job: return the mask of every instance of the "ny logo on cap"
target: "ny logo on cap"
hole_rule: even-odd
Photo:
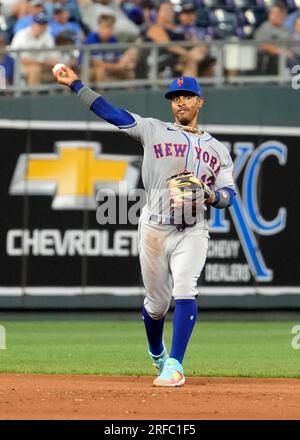
[[[184,81],[182,80],[184,79],[181,78],[177,79],[177,84],[178,86],[182,86]]]

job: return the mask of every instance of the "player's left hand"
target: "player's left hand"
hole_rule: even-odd
[[[167,184],[170,194],[171,199],[177,202],[177,205],[181,199],[181,203],[184,203],[184,198],[186,198],[188,194],[202,190],[203,197],[204,203],[210,204],[214,202],[215,198],[214,192],[210,190],[210,189],[202,180],[197,178],[192,172],[183,172],[178,174],[167,179]]]

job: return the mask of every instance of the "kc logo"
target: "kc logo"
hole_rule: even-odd
[[[276,216],[273,220],[265,220],[261,214],[257,198],[258,186],[257,182],[261,167],[265,159],[271,156],[275,156],[281,166],[285,165],[287,160],[287,147],[282,143],[275,141],[267,141],[262,144],[255,150],[253,143],[243,143],[239,142],[234,144],[234,152],[236,156],[234,164],[234,177],[236,181],[244,168],[244,172],[242,190],[242,196],[237,188],[237,194],[232,206],[229,210],[252,273],[255,279],[262,282],[270,282],[273,278],[273,274],[271,270],[267,268],[257,242],[255,234],[264,235],[274,235],[285,229],[286,223],[286,208],[280,207]],[[224,210],[215,209],[211,211],[210,230],[217,233],[225,233],[229,231],[230,225],[226,219]]]
[[[110,188],[117,192],[119,188],[119,181],[126,181],[128,189],[136,188],[140,174],[139,167],[134,165],[141,160],[139,156],[100,154],[101,148],[100,144],[96,142],[70,141],[55,142],[55,153],[49,154],[24,154],[19,157],[15,171],[9,191],[10,195],[20,195],[24,194],[35,195],[54,195],[52,209],[97,209],[95,194],[97,190]]]

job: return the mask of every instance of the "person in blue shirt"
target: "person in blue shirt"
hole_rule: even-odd
[[[203,41],[205,38],[205,31],[197,25],[197,9],[196,4],[192,0],[187,2],[182,2],[178,14],[178,19],[180,28],[185,37],[185,40],[190,41]]]
[[[68,9],[60,3],[54,4],[53,13],[52,19],[50,20],[49,25],[50,31],[53,37],[55,38],[61,33],[65,31],[69,31],[73,32],[76,36],[76,43],[80,43],[83,38],[83,33],[79,23],[74,21],[70,21],[70,13]]]
[[[54,11],[55,5],[59,4],[63,6],[69,11],[71,20],[79,23],[81,19],[80,12],[77,0],[44,0],[43,4],[44,4],[45,13],[46,13],[49,19],[52,17]]]
[[[105,50],[101,48],[91,51],[91,73],[93,81],[100,82],[121,79],[133,79],[135,76],[135,69],[137,58],[137,51],[131,48],[125,51],[113,48]],[[113,44],[118,43],[118,39],[114,35],[115,16],[110,15],[101,15],[98,20],[98,32],[93,32],[89,33],[85,41],[85,44]]]
[[[15,34],[20,30],[32,25],[33,20],[33,16],[44,11],[43,0],[30,0],[32,1],[28,1],[28,14],[22,17],[15,22],[13,30],[13,34]]]
[[[1,54],[0,55],[0,67],[1,65],[3,69],[4,67],[5,76],[5,80],[7,85],[12,85],[13,81],[14,62],[13,58],[7,53],[5,52]],[[0,49],[4,49],[6,47],[7,41],[7,37],[5,33],[4,32],[0,32]]]
[[[295,43],[289,47],[289,49],[287,52],[287,65],[291,70],[295,66],[299,66],[300,64],[300,14],[296,19],[294,25],[292,38]],[[299,69],[295,69],[297,70],[292,73],[296,74],[299,73]]]
[[[300,15],[300,8],[298,8],[298,9],[289,14],[286,19],[284,25],[287,30],[292,34],[294,33],[294,29],[295,23],[297,19]]]

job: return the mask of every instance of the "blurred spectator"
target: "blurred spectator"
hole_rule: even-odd
[[[55,5],[60,4],[66,8],[69,12],[70,16],[70,19],[79,23],[81,19],[80,11],[79,8],[77,0],[43,0],[44,2],[44,8],[47,15],[49,19],[53,16]]]
[[[0,66],[4,66],[5,72],[6,84],[11,85],[13,82],[13,77],[14,61],[12,57],[7,53],[6,52],[5,48],[7,43],[6,38],[6,34],[2,32],[0,32],[0,50],[4,52],[0,53]]]
[[[55,56],[54,52],[31,52],[30,49],[54,48],[54,40],[48,31],[48,19],[44,13],[39,13],[34,15],[32,24],[16,33],[11,43],[11,49],[21,49],[25,50],[21,54],[21,71],[27,81],[28,85],[36,85],[42,82],[49,82],[50,78],[53,78],[50,68],[56,64],[59,60]]]
[[[78,0],[79,5],[82,18],[83,22],[92,32],[96,32],[98,28],[98,19],[100,15],[112,15],[116,18],[115,29],[115,34],[119,39],[121,41],[134,41],[138,37],[140,33],[139,28],[136,24],[131,21],[121,9],[115,0]]]
[[[12,18],[15,20],[20,18],[26,15],[28,15],[28,11],[30,7],[29,2],[30,4],[30,0],[1,0],[3,12],[6,17],[11,19]]]
[[[278,74],[278,56],[281,50],[278,44],[283,42],[284,40],[289,41],[291,37],[288,31],[284,27],[284,23],[287,13],[286,8],[283,4],[279,3],[272,6],[268,14],[268,20],[259,26],[255,34],[255,39],[265,41],[268,42],[260,45],[259,46],[260,51],[258,55],[258,73],[263,74]],[[275,43],[267,43],[273,41]]]
[[[143,24],[144,20],[144,15],[142,6],[138,0],[119,0],[119,4],[121,8],[130,20],[139,26]]]
[[[76,42],[79,43],[83,38],[83,33],[79,24],[74,21],[70,21],[70,13],[68,9],[60,3],[55,3],[54,5],[52,18],[49,22],[49,26],[51,34],[55,39],[59,33],[65,31],[69,31],[73,32],[76,36]]]
[[[2,8],[2,4],[0,0],[0,31],[2,32],[6,32],[8,28],[7,21],[5,15],[3,13]]]
[[[198,76],[198,64],[203,61],[207,54],[207,48],[203,45],[198,45],[190,49],[185,48],[178,46],[174,46],[168,49],[160,49],[160,70],[164,69],[163,72],[163,76],[174,76],[174,74],[193,76]],[[185,36],[182,27],[176,26],[174,19],[174,13],[172,5],[168,2],[164,2],[159,5],[157,13],[156,22],[147,29],[146,38],[150,41],[158,43],[167,43],[173,41],[185,41]]]
[[[91,70],[92,78],[97,82],[121,79],[132,79],[135,77],[136,55],[135,49],[129,49],[123,53],[119,50],[113,49],[107,50],[100,49],[91,51]],[[86,39],[85,44],[97,44],[102,43],[106,44],[111,43],[118,43],[118,41],[114,34],[115,17],[111,15],[100,15],[98,23],[98,31],[90,33]]]
[[[5,14],[5,9],[2,4],[1,0],[0,1],[0,32],[4,32],[7,44],[9,44],[10,41],[13,35],[13,27],[15,20],[15,19],[12,14],[12,10],[10,14]],[[13,4],[9,4],[10,7]],[[12,7],[9,9],[13,9]]]
[[[291,46],[287,53],[287,63],[288,67],[292,69],[294,65],[300,65],[300,16],[298,16],[295,21],[294,26],[294,30],[292,38],[296,43],[296,44]]]
[[[185,37],[185,40],[190,40],[195,41],[200,40],[204,40],[205,36],[205,32],[197,26],[197,11],[195,3],[191,1],[182,3],[181,8],[178,14],[178,19],[181,30]]]
[[[287,12],[286,8],[284,4],[279,3],[273,5],[269,11],[267,21],[261,24],[256,31],[255,36],[258,40],[259,39],[267,41],[275,40],[279,41],[279,40],[288,38],[289,34],[284,27],[284,23],[286,18]]]
[[[141,0],[140,5],[142,11],[143,17],[142,23],[139,25],[140,35],[139,40],[143,37],[144,37],[148,28],[155,22],[157,13],[156,8],[154,1],[155,0]]]
[[[294,33],[294,28],[296,20],[300,15],[300,6],[299,8],[288,15],[286,19],[284,24],[286,29],[292,34]]]
[[[141,5],[143,12],[143,24],[140,26],[146,26],[147,29],[151,24],[153,24],[154,23],[156,15],[156,8],[154,0],[141,0]]]
[[[28,5],[27,14],[17,20],[15,24],[13,30],[15,35],[19,30],[26,28],[32,24],[33,17],[34,15],[44,11],[43,2],[43,0],[30,0],[29,2],[28,0]]]
[[[69,30],[65,30],[57,35],[55,39],[55,43],[56,49],[55,54],[55,58],[59,59],[61,63],[65,64],[69,66],[74,70],[79,73],[78,70],[78,65],[79,51],[75,49],[74,51],[66,50],[57,50],[64,47],[63,46],[76,45],[77,37],[75,33]]]
[[[293,36],[293,40],[298,41],[300,41],[300,14],[295,21],[294,26]],[[300,50],[300,47],[299,48]]]
[[[205,30],[201,29],[197,24],[197,9],[196,5],[193,1],[189,0],[181,3],[181,8],[178,15],[178,19],[181,30],[184,35],[186,41],[190,41],[197,42],[205,40]],[[198,45],[197,49],[202,56],[203,53],[203,60],[198,62],[198,66],[192,67],[197,75],[202,76],[213,76],[213,68],[215,64],[215,60],[209,54],[207,46],[203,44],[202,46]]]
[[[1,0],[1,12],[6,18],[12,16],[12,15],[16,15],[18,7],[19,1],[20,0]]]

